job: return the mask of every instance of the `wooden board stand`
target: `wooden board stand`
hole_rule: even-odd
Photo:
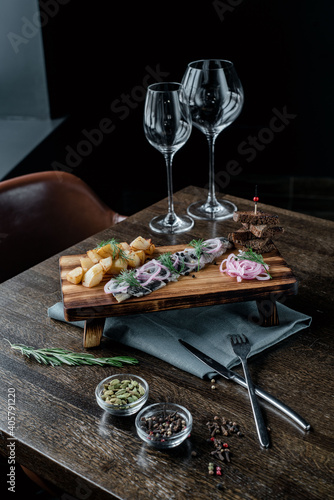
[[[104,293],[104,285],[112,276],[105,276],[103,280],[97,287],[91,288],[69,283],[66,279],[67,272],[80,265],[80,255],[64,256],[59,259],[61,286],[64,308],[64,316],[67,321],[85,321],[83,343],[85,348],[91,348],[99,345],[102,337],[105,321],[107,317],[166,310],[187,308],[255,300],[257,305],[259,315],[258,324],[264,327],[275,326],[279,324],[276,302],[277,298],[286,295],[293,295],[297,293],[298,287],[297,281],[291,270],[277,250],[264,255],[264,260],[270,267],[270,272],[273,279],[264,281],[256,280],[244,280],[240,283],[235,279],[219,272],[219,266],[221,262],[231,251],[231,249],[214,263],[210,264],[200,271],[192,273],[188,276],[183,276],[176,282],[169,283],[164,287],[144,297],[130,299],[119,304],[111,294]],[[174,252],[184,250],[184,245],[173,246],[156,248],[154,258],[165,252]]]

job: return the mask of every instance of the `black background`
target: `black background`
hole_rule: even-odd
[[[127,214],[146,206],[166,195],[166,175],[163,156],[148,143],[143,133],[144,83],[154,83],[154,76],[147,78],[148,68],[162,72],[166,81],[180,81],[189,61],[203,58],[224,58],[234,62],[244,88],[245,103],[240,117],[218,137],[216,145],[216,171],[225,172],[228,161],[237,160],[241,168],[240,173],[231,177],[222,191],[233,194],[239,194],[244,179],[260,184],[264,180],[290,177],[332,177],[333,93],[332,67],[333,63],[333,6],[329,1],[271,0],[181,1],[109,2],[100,0],[85,4],[78,0],[63,0],[43,28],[43,32],[52,117],[68,115],[67,119],[52,137],[25,161],[24,167],[43,170],[57,168],[70,171],[87,181],[108,204]],[[189,184],[206,186],[208,178],[208,150],[205,136],[195,128],[188,142],[175,156],[173,171],[175,190]],[[284,110],[296,117],[248,162],[247,155],[238,153],[238,146],[268,127],[275,110]],[[110,133],[104,133],[100,144],[85,149],[81,141],[87,140],[83,133],[98,128],[101,120],[106,118],[113,122],[115,129]],[[125,95],[131,96],[121,111],[114,107],[117,100],[123,100]],[[52,6],[46,1],[40,0],[41,10],[47,14]],[[78,156],[69,163],[68,151],[78,151]]]

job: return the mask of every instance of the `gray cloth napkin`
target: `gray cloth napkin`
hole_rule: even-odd
[[[230,368],[240,363],[239,358],[234,354],[228,336],[232,334],[241,333],[245,334],[252,345],[250,356],[257,354],[283,340],[297,332],[310,326],[312,318],[289,308],[279,303],[277,305],[280,324],[274,327],[261,327],[249,319],[258,317],[256,302],[241,302],[243,303],[227,304],[194,308],[164,311],[107,318],[105,324],[103,335],[125,345],[141,350],[174,366],[202,378],[213,376],[212,370],[192,355],[178,341],[179,337],[217,361]],[[58,320],[64,321],[63,303],[59,302],[48,309],[48,317]],[[71,324],[84,328],[84,321],[79,321]]]

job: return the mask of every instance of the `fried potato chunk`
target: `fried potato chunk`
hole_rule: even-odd
[[[108,243],[97,249],[97,254],[102,258],[113,257],[113,250],[110,244],[111,243]]]
[[[74,284],[79,284],[81,281],[83,277],[84,273],[82,267],[77,267],[67,273],[66,278],[68,281]]]
[[[155,245],[153,244],[152,243],[151,239],[146,239],[140,236],[139,236],[129,244],[132,250],[143,250],[147,255],[151,255],[154,251],[155,249]]]
[[[140,266],[141,265],[141,261],[140,256],[136,253],[138,252],[131,251],[126,253],[126,256],[128,264],[131,268],[136,268]]]
[[[83,286],[90,288],[98,285],[102,281],[104,274],[110,274],[117,275],[124,270],[137,268],[145,263],[148,256],[154,253],[155,246],[150,239],[146,239],[141,236],[137,236],[130,245],[126,242],[118,243],[114,238],[102,243],[98,247],[88,250],[86,256],[80,256],[80,263],[81,267],[77,267],[67,273],[66,278],[70,283],[77,284],[82,283]]]
[[[94,265],[84,274],[84,277],[82,281],[82,285],[89,288],[93,287],[97,285],[102,281],[104,272],[102,266],[98,263]]]
[[[88,257],[80,257],[80,263],[84,273],[86,273],[94,264],[94,262]]]
[[[99,264],[102,266],[104,273],[105,273],[109,272],[112,266],[113,261],[111,256],[105,258],[100,260]]]
[[[98,250],[97,249],[87,250],[87,256],[91,259],[94,264],[98,263],[103,257],[98,254]]]

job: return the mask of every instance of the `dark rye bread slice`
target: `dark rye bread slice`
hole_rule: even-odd
[[[265,253],[270,252],[276,249],[275,245],[274,244],[270,238],[265,238],[267,239],[256,239],[248,240],[241,242],[235,242],[235,246],[239,249],[246,251],[250,248],[255,252],[258,253]]]
[[[259,211],[255,214],[254,211],[236,211],[233,215],[233,220],[236,222],[245,223],[255,225],[279,225],[279,219],[277,215],[272,214]]]
[[[267,224],[260,225],[256,225],[250,224],[249,227],[249,232],[256,237],[259,238],[277,237],[281,235],[284,231],[283,227],[277,225],[273,226],[265,225]],[[250,239],[252,238],[247,238]]]
[[[238,242],[248,240],[254,238],[254,234],[249,230],[245,229],[239,229],[232,233],[229,233],[228,236],[228,240],[232,242]]]

